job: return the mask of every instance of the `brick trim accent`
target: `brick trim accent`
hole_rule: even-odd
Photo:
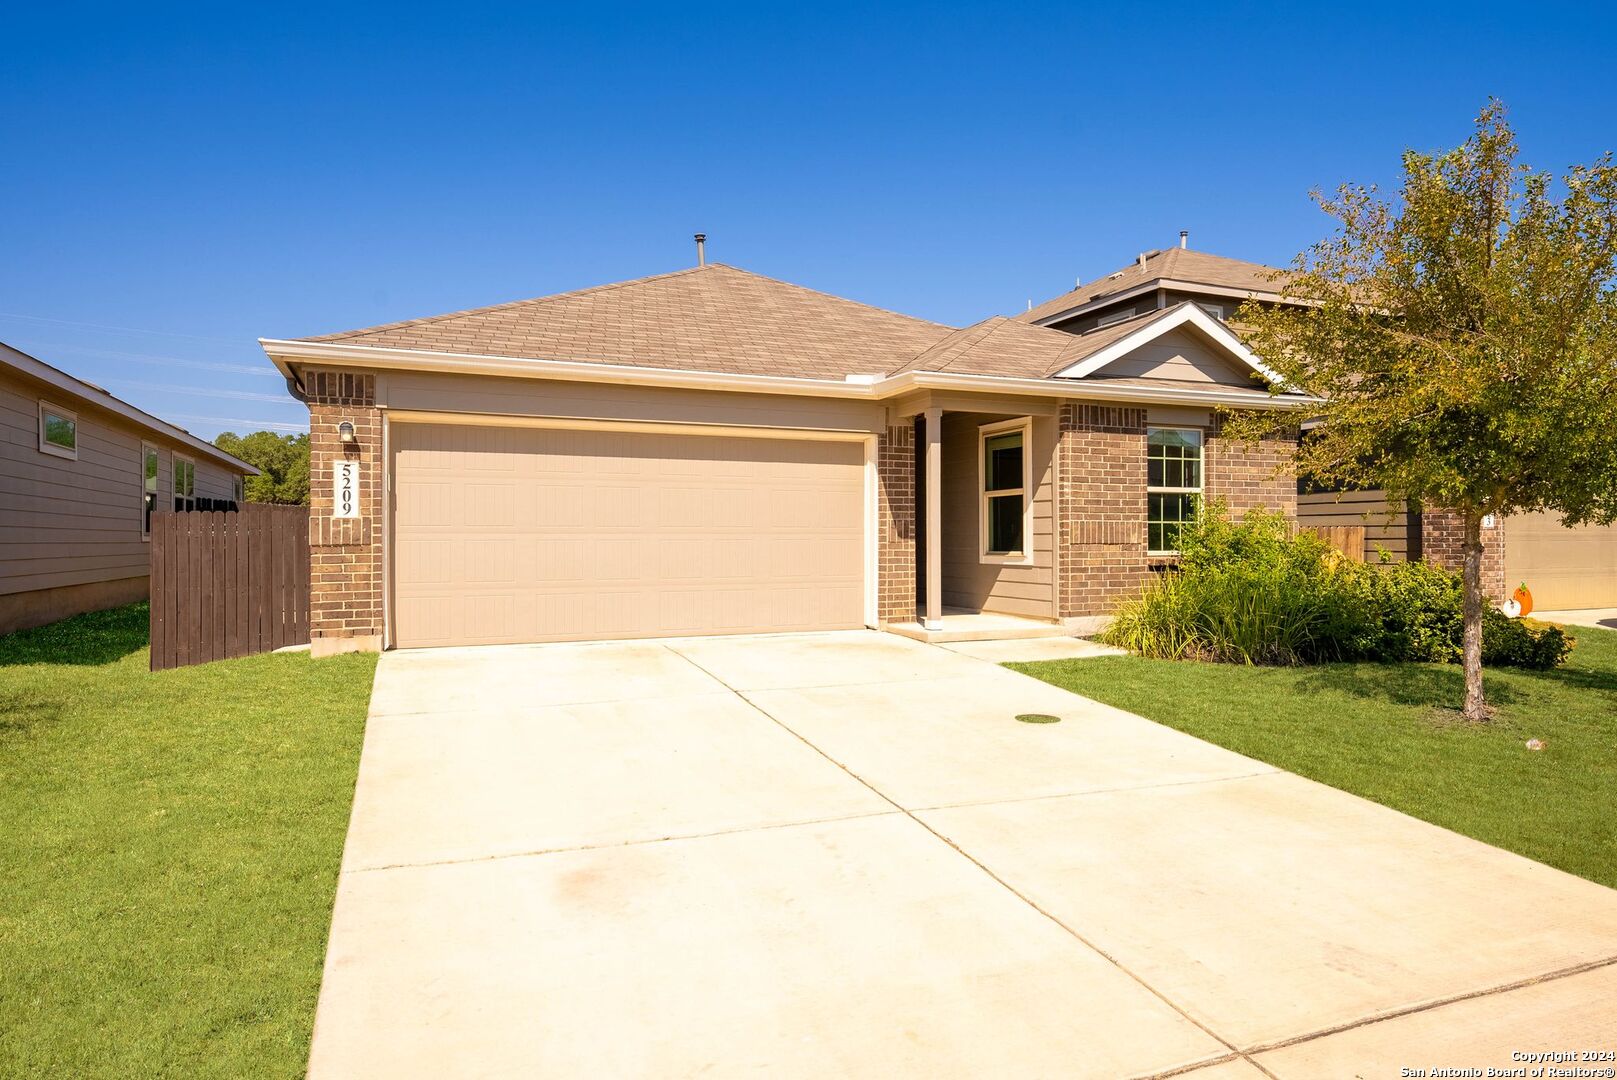
[[[304,374],[304,387],[310,414],[310,527],[311,563],[310,630],[314,653],[322,655],[359,648],[379,649],[383,630],[382,511],[386,480],[383,469],[381,412],[375,406],[375,374],[316,370]],[[332,465],[341,460],[357,461],[360,466],[360,517],[348,519],[332,518]],[[337,431],[344,420],[355,425],[355,442],[343,444]]]
[[[882,623],[911,621],[916,618],[916,553],[915,442],[913,425],[905,423],[889,427],[877,437],[878,527],[878,619]]]

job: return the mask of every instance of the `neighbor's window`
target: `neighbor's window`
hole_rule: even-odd
[[[1025,551],[1027,472],[1026,444],[1028,427],[1025,421],[1014,421],[1007,424],[990,425],[981,429],[981,509],[983,552],[984,556],[1021,557]]]
[[[41,401],[39,405],[39,448],[42,452],[73,459],[77,458],[76,414]]]
[[[236,476],[233,480],[232,497],[234,502],[239,506],[244,500],[244,478],[240,476]]]
[[[151,517],[156,505],[158,486],[159,464],[159,451],[154,447],[142,443],[142,495],[143,501],[141,534],[143,539],[149,539],[151,524]]]
[[[1097,321],[1096,328],[1107,327],[1133,318],[1136,314],[1136,307],[1124,308],[1101,316]]]
[[[1196,429],[1148,428],[1148,547],[1151,554],[1171,554],[1177,551],[1179,534],[1184,524],[1193,520],[1197,512],[1203,488],[1203,434]]]
[[[195,487],[195,465],[193,461],[175,455],[173,465],[174,510],[179,511],[188,511],[196,508]]]

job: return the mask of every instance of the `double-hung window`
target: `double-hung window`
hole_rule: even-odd
[[[173,478],[174,510],[179,511],[188,511],[196,508],[195,487],[195,462],[175,454],[173,461]]]
[[[1172,554],[1176,552],[1181,528],[1196,517],[1203,492],[1203,434],[1199,429],[1148,428],[1147,439],[1148,458],[1147,513],[1148,549],[1151,554]]]
[[[1026,418],[980,427],[980,492],[981,553],[985,562],[1025,561],[1029,550],[1029,461],[1027,450],[1029,424]]]
[[[151,517],[156,507],[159,473],[159,451],[154,447],[143,443],[141,449],[142,471],[142,496],[141,533],[142,539],[150,539]]]

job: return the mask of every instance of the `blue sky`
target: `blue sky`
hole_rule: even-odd
[[[1608,84],[1617,16],[1603,7],[1451,5],[1261,6],[1090,5],[393,5],[379,6],[15,6],[0,18],[0,338],[201,434],[304,424],[255,339],[327,332],[663,272],[693,263],[692,232],[708,232],[710,258],[956,326],[1047,298],[1189,232],[1193,248],[1282,264],[1327,228],[1306,192],[1345,181],[1395,181],[1400,151],[1456,144],[1491,93],[1509,104],[1529,163],[1559,169],[1617,145],[1617,97]]]

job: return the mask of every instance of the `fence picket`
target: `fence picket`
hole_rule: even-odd
[[[255,653],[308,642],[309,581],[308,508],[246,505],[234,511],[157,512],[152,515],[148,556],[150,591],[150,666],[153,671]]]

